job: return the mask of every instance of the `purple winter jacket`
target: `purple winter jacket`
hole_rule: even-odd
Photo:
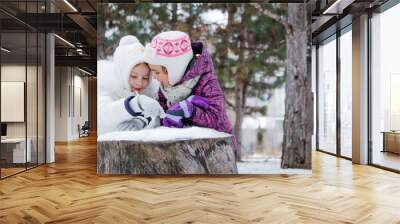
[[[224,96],[218,80],[214,73],[214,66],[210,55],[201,42],[191,43],[194,56],[194,64],[190,63],[182,79],[177,85],[185,81],[193,78],[199,75],[201,76],[196,86],[192,90],[191,95],[196,95],[204,97],[208,99],[210,105],[208,109],[202,109],[196,106],[195,114],[189,119],[190,125],[210,128],[227,133],[232,134],[232,126],[225,111]],[[166,99],[160,90],[159,92],[159,101],[161,106],[167,111],[167,106]]]

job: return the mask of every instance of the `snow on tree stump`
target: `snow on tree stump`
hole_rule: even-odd
[[[218,132],[217,137],[214,130],[196,127],[183,129],[162,128],[152,129],[136,132],[115,132],[108,135],[99,137],[97,148],[97,170],[98,174],[123,174],[146,175],[176,175],[199,174],[237,174],[237,167],[234,152],[231,146],[232,136],[225,133]],[[157,137],[168,133],[170,136],[172,131],[177,132],[173,136],[161,138]],[[212,130],[208,133],[203,131]],[[127,138],[127,134],[132,135]],[[191,133],[195,133],[193,137]]]

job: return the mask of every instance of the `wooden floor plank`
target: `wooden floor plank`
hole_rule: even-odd
[[[318,152],[313,152],[313,175],[248,175],[213,177],[198,176],[180,177],[97,176],[96,171],[96,138],[90,137],[77,141],[56,145],[56,163],[42,166],[0,181],[0,223],[211,223],[400,223],[400,175],[369,166],[354,165],[349,161]]]

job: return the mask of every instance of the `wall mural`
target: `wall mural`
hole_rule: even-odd
[[[99,174],[175,175],[196,174],[254,174],[277,173],[310,173],[311,163],[311,138],[313,127],[313,103],[309,70],[308,26],[309,22],[305,4],[189,4],[159,3],[121,4],[105,3],[99,4],[98,23],[98,144],[97,153]]]

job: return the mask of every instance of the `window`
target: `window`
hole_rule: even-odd
[[[345,157],[352,158],[352,37],[351,26],[344,29],[340,37],[340,154]]]
[[[372,159],[373,164],[397,170],[400,170],[400,100],[400,65],[398,55],[400,51],[400,31],[397,27],[400,20],[400,6],[399,4],[381,13],[373,15],[371,19],[371,97],[370,101],[371,107],[370,116],[371,121]]]
[[[336,70],[336,36],[333,36],[324,43],[319,45],[318,52],[318,125],[318,149],[324,151],[332,153],[336,153],[336,94],[336,79],[337,75]]]
[[[44,0],[31,2],[21,1],[12,1],[2,2],[1,6],[9,10],[13,9],[15,12],[8,14],[0,11],[0,17],[10,22],[4,23],[0,23],[0,45],[1,49],[0,66],[1,96],[2,102],[0,106],[1,115],[2,137],[0,147],[0,178],[4,178],[11,175],[18,173],[45,163],[45,60],[46,56],[45,47],[45,35],[39,31],[12,16],[14,14],[18,14],[18,16],[24,16],[28,13],[40,13],[45,4]]]

